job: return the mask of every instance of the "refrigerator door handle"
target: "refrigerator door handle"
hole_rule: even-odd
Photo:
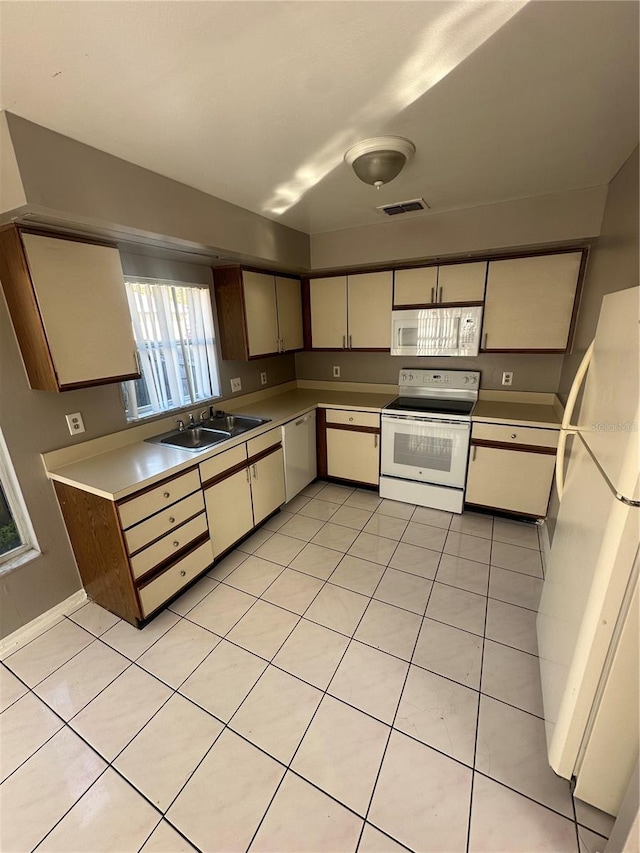
[[[567,401],[562,421],[557,450],[555,480],[558,497],[561,500],[564,489],[564,461],[567,436],[576,434],[578,428],[571,426],[571,422],[577,398],[584,382],[592,357],[595,340],[593,340],[585,353],[575,376]]]

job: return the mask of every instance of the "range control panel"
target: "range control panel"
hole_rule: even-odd
[[[399,375],[399,386],[407,388],[441,388],[466,390],[479,388],[480,376],[480,371],[436,370],[430,370],[418,368],[402,368]]]

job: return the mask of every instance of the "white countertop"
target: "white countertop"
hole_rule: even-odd
[[[48,466],[48,476],[52,479],[114,501],[190,468],[207,459],[283,424],[317,407],[342,407],[365,411],[379,412],[397,393],[379,393],[367,391],[343,391],[336,382],[330,389],[303,389],[291,390],[261,399],[243,407],[233,407],[233,413],[269,418],[270,422],[213,447],[195,452],[149,442],[132,437],[130,443],[97,452],[94,448],[89,456],[61,465]],[[514,393],[512,402],[509,392],[488,392],[499,399],[484,399],[482,393],[471,420],[553,428],[558,429],[561,421],[561,408],[553,401],[553,395],[530,395]],[[525,402],[529,397],[536,402]]]

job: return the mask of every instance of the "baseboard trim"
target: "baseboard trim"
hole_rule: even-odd
[[[5,656],[7,652],[16,650],[57,622],[60,618],[76,609],[87,600],[86,590],[81,589],[66,599],[20,628],[0,640],[0,656]]]
[[[543,572],[546,577],[549,555],[550,557],[551,544],[548,525],[545,519],[539,527],[539,535],[541,547],[541,554],[543,566]]]

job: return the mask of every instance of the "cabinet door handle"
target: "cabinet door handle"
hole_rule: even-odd
[[[436,300],[434,296],[434,292],[435,288],[433,287],[431,287],[431,300],[430,298],[431,303],[434,303]]]
[[[343,335],[343,349],[346,349],[346,335]]]
[[[476,458],[477,450],[477,445],[473,445],[472,456],[472,462],[475,462]]]
[[[282,338],[280,339],[281,347],[281,352],[285,352],[285,343],[284,338]]]
[[[374,448],[377,448],[378,446],[378,442],[379,438],[378,434],[375,434],[374,437]]]
[[[438,302],[442,302],[443,300],[443,288],[440,284],[439,289],[439,296],[437,296],[437,300]],[[438,291],[438,287],[437,286],[436,291]]]
[[[349,349],[353,348],[352,347],[352,337],[350,333],[349,335]]]
[[[250,483],[250,471],[248,466],[246,469],[246,477],[247,483]]]
[[[486,349],[487,347],[488,337],[488,333],[485,332],[484,336],[484,340],[483,349]]]

